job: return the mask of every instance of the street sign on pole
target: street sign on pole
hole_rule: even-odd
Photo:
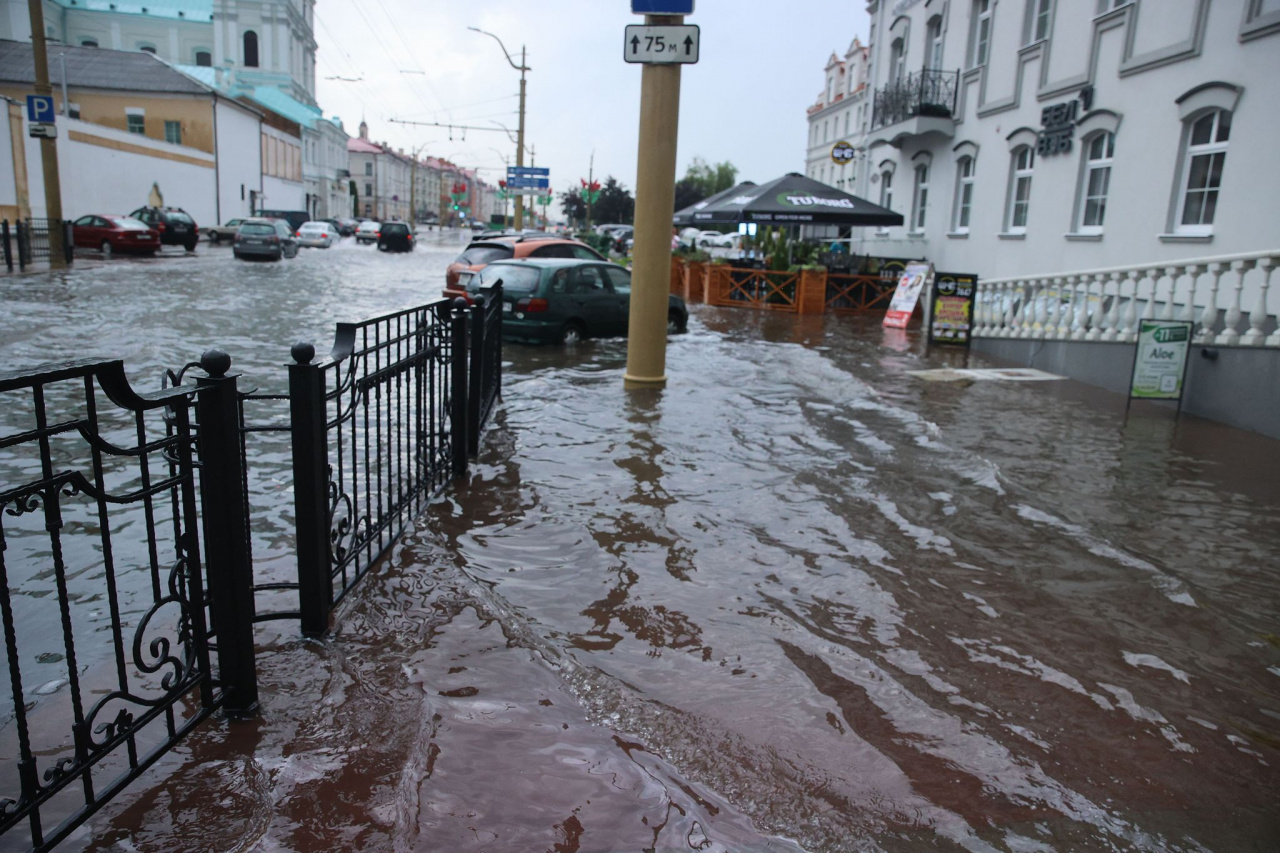
[[[629,25],[625,27],[624,46],[624,60],[629,63],[654,64],[693,64],[699,61],[699,27],[695,25],[670,26]]]
[[[631,6],[634,14],[659,15],[689,15],[693,13],[694,7],[694,0],[632,0]]]
[[[29,137],[53,139],[57,137],[57,128],[55,123],[33,123],[29,125]]]
[[[32,124],[51,124],[55,122],[55,115],[54,100],[52,96],[38,95],[28,95],[26,99],[28,119]]]
[[[516,178],[537,177],[549,177],[550,171],[548,167],[518,166],[508,166],[507,171],[508,179]]]

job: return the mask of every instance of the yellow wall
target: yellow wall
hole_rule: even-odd
[[[71,102],[79,106],[81,120],[127,132],[126,108],[142,108],[145,112],[145,137],[165,142],[165,121],[178,121],[181,125],[181,144],[212,154],[214,150],[213,141],[212,96],[166,96],[153,93],[121,94],[72,88],[68,91]],[[0,93],[23,103],[30,88],[5,84],[0,86]],[[55,107],[61,111],[61,88],[54,86]]]

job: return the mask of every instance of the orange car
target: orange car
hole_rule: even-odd
[[[462,271],[477,272],[493,261],[502,260],[522,260],[530,258],[553,258],[607,261],[600,253],[578,240],[546,236],[522,235],[510,235],[483,239],[471,243],[448,267],[444,295],[450,299],[461,297],[472,302],[459,278]]]

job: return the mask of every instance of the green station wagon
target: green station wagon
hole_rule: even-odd
[[[631,271],[615,264],[588,260],[549,258],[491,263],[465,283],[467,291],[472,296],[501,280],[503,287],[503,339],[525,342],[574,344],[586,338],[624,336],[628,334],[631,282]],[[684,332],[687,326],[688,312],[682,298],[669,295],[668,333]]]

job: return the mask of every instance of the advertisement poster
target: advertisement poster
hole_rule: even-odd
[[[906,267],[900,279],[883,323],[884,327],[899,328],[906,328],[921,294],[932,278],[933,274],[932,264],[923,263],[910,263]]]
[[[1142,320],[1140,325],[1130,390],[1130,398],[1162,400],[1180,400],[1182,393],[1193,323],[1185,321]]]
[[[976,289],[976,275],[945,273],[936,273],[934,295],[929,330],[929,343],[969,346]]]

